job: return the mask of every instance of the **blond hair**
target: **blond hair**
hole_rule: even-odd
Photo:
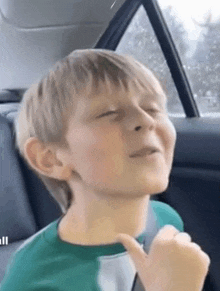
[[[46,187],[49,192],[59,205],[63,213],[66,213],[74,199],[74,195],[66,181],[62,181],[45,176],[36,171],[31,165],[24,155],[24,143],[31,137],[36,137],[43,145],[53,145],[67,149],[68,145],[65,139],[69,117],[73,112],[75,103],[82,94],[86,94],[91,97],[98,93],[103,83],[108,91],[110,88],[128,90],[128,85],[133,84],[137,89],[141,87],[145,89],[148,94],[164,94],[162,89],[154,75],[147,68],[130,56],[124,55],[120,55],[113,51],[101,49],[86,49],[84,50],[76,50],[63,59],[57,62],[45,77],[43,77],[39,83],[33,85],[26,91],[20,104],[17,116],[14,123],[15,145],[19,152],[26,162],[29,168],[34,171]]]

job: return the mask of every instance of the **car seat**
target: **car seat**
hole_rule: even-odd
[[[1,156],[0,175],[1,179],[0,192],[0,240],[3,236],[8,237],[8,245],[0,245],[0,282],[2,281],[8,261],[11,255],[25,240],[50,223],[59,217],[62,213],[57,203],[49,194],[46,188],[40,180],[27,166],[15,147],[15,136],[13,136],[13,121],[19,106],[19,97],[16,91],[0,91],[0,148]]]

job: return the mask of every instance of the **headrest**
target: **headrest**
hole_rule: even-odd
[[[0,7],[0,89],[10,89],[27,88],[32,84],[38,82],[58,60],[62,59],[74,50],[79,49],[93,48],[102,34],[104,33],[110,22],[125,0],[113,0],[109,1],[97,0],[37,0],[0,0]]]

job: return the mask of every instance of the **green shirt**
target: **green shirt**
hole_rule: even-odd
[[[105,245],[86,246],[68,243],[61,240],[57,233],[58,225],[62,217],[60,217],[38,232],[25,241],[11,257],[7,266],[6,272],[0,287],[0,291],[102,291],[130,291],[132,286],[136,271],[133,263],[126,250],[121,244],[117,243]],[[156,201],[150,201],[154,212],[157,216],[159,224],[162,227],[167,224],[174,225],[180,232],[184,231],[183,222],[178,213],[171,207],[167,204]],[[140,234],[136,239],[143,248],[144,235]]]

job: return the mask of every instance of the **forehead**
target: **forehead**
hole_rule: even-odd
[[[104,83],[100,83],[98,90],[91,90],[89,94],[84,94],[81,100],[84,104],[90,105],[94,105],[100,103],[110,104],[113,102],[120,103],[122,102],[129,103],[129,101],[140,102],[145,101],[154,102],[163,105],[165,104],[167,99],[165,94],[159,83],[160,82],[156,82],[149,87],[146,83],[144,86],[137,82],[133,81],[128,82],[127,87],[123,86],[121,81],[120,87],[107,81]]]

